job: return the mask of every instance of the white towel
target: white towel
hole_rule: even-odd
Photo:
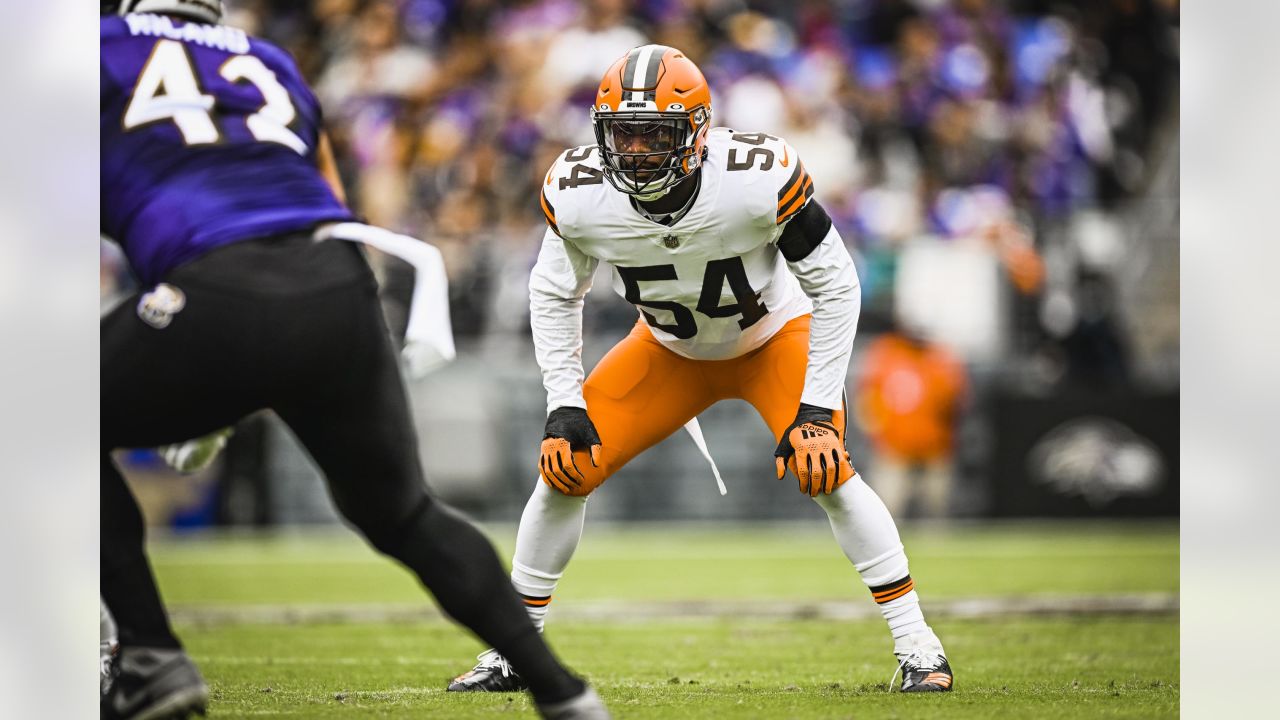
[[[362,243],[410,263],[415,269],[415,281],[401,358],[410,377],[419,379],[454,359],[456,355],[448,303],[448,282],[442,255],[436,247],[417,239],[365,224],[346,222],[324,226],[316,234],[318,240],[331,238]]]
[[[723,481],[720,473],[710,453],[700,428],[697,418],[695,417],[685,424],[684,428],[692,438],[701,453],[710,465],[716,480],[719,491],[722,496],[727,495],[727,489]]]

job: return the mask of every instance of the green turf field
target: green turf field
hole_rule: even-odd
[[[910,530],[903,535],[927,612],[945,643],[957,673],[956,692],[932,698],[885,693],[894,666],[881,620],[792,619],[770,615],[766,608],[827,602],[876,611],[822,523],[758,528],[662,526],[621,529],[589,525],[583,544],[558,593],[547,635],[570,663],[594,681],[619,718],[1009,718],[1176,717],[1178,705],[1178,621],[1171,608],[1179,588],[1176,525],[1009,525]],[[155,567],[184,639],[213,687],[212,717],[532,717],[524,696],[459,696],[442,692],[447,679],[468,668],[481,645],[435,617],[410,575],[378,557],[347,533],[260,538],[177,538],[153,542]],[[1090,598],[1095,601],[1134,596],[1165,599],[1165,612],[1013,615],[1000,612],[1001,602],[1041,598]],[[237,621],[237,611],[317,607],[333,608],[341,622],[292,622],[277,613],[273,623]],[[489,529],[504,556],[510,552],[513,528]],[[978,617],[955,610],[971,598],[990,602]],[[672,607],[671,617],[635,618],[630,611]],[[392,621],[362,612],[379,608],[410,609]]]

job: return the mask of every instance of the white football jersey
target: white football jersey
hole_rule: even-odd
[[[598,259],[611,266],[613,290],[637,308],[655,338],[672,351],[692,359],[719,360],[737,357],[760,347],[790,319],[812,312],[813,307],[776,245],[786,221],[802,208],[813,192],[813,184],[793,149],[781,139],[762,133],[737,133],[724,127],[709,131],[699,194],[689,212],[671,227],[652,221],[633,208],[629,197],[604,180],[598,149],[593,145],[566,150],[552,166],[543,183],[542,206],[550,227],[563,241],[565,258],[540,258],[540,263],[565,277],[532,277],[560,294],[576,294]]]

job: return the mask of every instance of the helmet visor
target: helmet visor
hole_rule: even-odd
[[[672,178],[674,168],[678,166],[688,135],[688,120],[684,117],[641,116],[629,114],[618,118],[600,117],[598,129],[605,164],[621,184],[620,189],[635,193],[651,192],[668,187],[680,178]]]

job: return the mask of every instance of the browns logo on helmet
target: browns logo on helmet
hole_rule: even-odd
[[[600,83],[592,111],[592,121],[603,163],[604,175],[616,189],[644,200],[656,199],[694,172],[702,163],[712,113],[710,89],[700,69],[677,48],[651,44],[634,48],[610,66]]]

